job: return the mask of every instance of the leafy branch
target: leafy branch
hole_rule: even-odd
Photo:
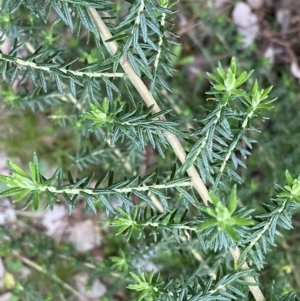
[[[215,194],[211,193],[211,197],[213,201],[213,205],[207,207],[195,204],[204,216],[195,216],[191,219],[186,219],[187,209],[182,214],[178,214],[178,208],[158,214],[153,211],[148,212],[146,207],[143,213],[140,207],[134,208],[133,212],[127,212],[121,208],[118,208],[119,217],[111,224],[119,228],[117,234],[125,233],[130,238],[134,230],[140,233],[146,229],[150,230],[156,242],[158,233],[161,232],[163,240],[168,241],[169,237],[167,233],[171,233],[179,244],[181,242],[180,237],[184,235],[189,242],[193,233],[196,234],[200,241],[204,241],[205,249],[209,250],[213,244],[215,251],[228,248],[228,246],[232,246],[241,241],[241,233],[246,234],[248,229],[244,226],[254,225],[254,221],[250,219],[250,211],[242,210],[237,210],[237,205],[238,201],[236,193],[236,187],[234,187],[230,195],[226,206],[219,200]],[[181,185],[177,187],[177,190],[182,191]],[[194,204],[193,200],[191,203]]]
[[[245,300],[247,294],[241,293],[241,288],[246,286],[249,284],[242,279],[246,277],[253,277],[257,275],[252,270],[229,272],[225,274],[226,268],[222,265],[219,269],[218,278],[214,281],[211,277],[206,283],[199,277],[195,279],[193,284],[189,285],[182,283],[175,285],[170,281],[166,284],[159,279],[159,275],[155,278],[153,271],[147,274],[143,272],[140,276],[135,273],[130,273],[136,283],[128,286],[129,289],[133,289],[137,291],[142,291],[137,300],[141,300],[147,297],[154,301],[158,299],[172,301],[179,300],[184,298],[197,301],[206,300],[208,301],[217,300],[229,301],[239,296],[240,300]],[[224,277],[222,272],[224,272]]]
[[[45,58],[41,63],[37,63],[35,60],[40,57],[45,55],[48,51],[43,51],[43,48],[41,47],[28,57],[21,59],[16,56],[17,49],[21,46],[16,44],[9,54],[0,54],[0,60],[2,60],[1,69],[3,78],[7,77],[7,69],[10,73],[10,80],[11,84],[20,74],[19,86],[29,78],[31,79],[32,83],[36,86],[38,85],[38,81],[40,81],[44,91],[47,92],[47,81],[44,73],[46,72],[53,76],[58,90],[62,95],[63,91],[63,86],[61,78],[65,78],[69,79],[72,93],[75,98],[76,94],[76,89],[75,85],[84,86],[86,81],[91,86],[97,89],[99,89],[94,79],[106,77],[121,78],[125,77],[124,73],[108,73],[96,71],[84,71],[92,69],[99,68],[97,64],[91,65],[86,65],[77,70],[70,70],[69,67],[78,60],[76,59],[63,64],[55,62],[55,58],[61,53],[57,52]],[[105,82],[112,88],[117,91],[119,91],[114,84],[108,80]],[[12,63],[12,66],[8,65]]]
[[[164,208],[168,211],[167,196],[158,190],[164,190],[176,187],[186,187],[191,185],[190,179],[184,178],[172,180],[164,184],[158,184],[144,185],[146,181],[157,178],[157,173],[153,173],[142,178],[136,176],[124,181],[113,183],[113,173],[104,175],[95,183],[93,188],[88,187],[95,174],[91,174],[87,177],[80,179],[74,180],[70,172],[68,172],[69,184],[63,184],[63,173],[61,169],[56,170],[52,176],[48,179],[44,178],[40,173],[39,168],[39,163],[36,154],[33,154],[33,161],[29,163],[30,176],[20,167],[11,161],[7,162],[8,166],[13,170],[13,174],[9,176],[0,175],[0,181],[7,184],[9,189],[0,193],[0,197],[10,196],[14,196],[14,202],[18,202],[29,195],[24,208],[32,204],[35,210],[39,209],[39,204],[42,199],[40,195],[45,195],[48,200],[48,205],[51,209],[56,201],[60,201],[57,195],[62,195],[67,202],[70,213],[75,204],[76,199],[80,196],[85,199],[87,203],[87,207],[96,213],[95,202],[102,202],[109,212],[116,212],[109,202],[109,198],[116,197],[120,199],[127,208],[133,206],[132,201],[128,198],[127,194],[133,194],[145,201],[150,208],[155,209],[150,198],[147,195],[148,190],[161,198]],[[108,177],[108,185],[104,189],[99,187]],[[58,186],[53,186],[56,181]],[[136,186],[132,185],[136,182]]]
[[[30,67],[32,69],[41,70],[49,72],[56,72],[61,75],[64,74],[64,76],[71,74],[75,76],[82,77],[86,76],[91,78],[112,77],[124,77],[124,73],[120,73],[116,72],[115,73],[103,72],[97,72],[83,71],[81,70],[93,68],[98,65],[88,65],[83,67],[78,70],[72,70],[64,68],[76,62],[77,59],[62,65],[58,63],[53,62],[54,57],[48,58],[45,62],[41,63],[35,62],[35,59],[43,55],[42,48],[38,48],[36,52],[29,56],[21,59],[14,56],[10,56],[9,54],[0,54],[0,59],[4,61],[13,63],[17,65],[19,70],[23,67],[27,70],[24,72],[29,73],[30,77],[34,78],[31,72]],[[5,79],[5,72],[3,76]],[[12,77],[12,82],[14,79]],[[3,69],[6,70],[7,68]]]
[[[253,84],[251,94],[240,87],[248,80],[252,73],[242,72],[239,76],[237,73],[236,60],[233,58],[227,72],[223,68],[220,64],[217,69],[218,75],[208,74],[211,79],[212,91],[207,94],[214,95],[212,107],[206,106],[204,110],[207,115],[196,121],[199,125],[200,129],[195,130],[190,134],[191,138],[199,136],[198,140],[193,144],[182,167],[183,172],[196,162],[203,180],[211,182],[213,192],[219,187],[226,191],[228,189],[219,181],[226,168],[229,179],[241,184],[243,181],[239,175],[232,169],[236,169],[240,166],[246,168],[245,164],[236,154],[237,150],[244,159],[251,153],[240,143],[243,141],[247,147],[252,148],[252,144],[256,141],[247,137],[244,132],[257,130],[251,124],[252,119],[256,117],[265,120],[260,111],[272,108],[272,102],[276,99],[269,99],[268,96],[272,88],[263,89],[259,90],[257,82]]]
[[[162,111],[140,77],[135,73],[126,56],[124,56],[120,59],[120,63],[126,74],[145,102],[148,107],[152,107],[152,113],[158,113]],[[193,185],[200,195],[202,199],[206,204],[210,198],[208,192],[199,175],[195,167],[191,166],[187,171],[192,180]],[[95,9],[89,7],[89,11],[101,35],[104,40],[109,40],[113,37],[98,13]],[[185,160],[186,154],[181,144],[178,139],[173,133],[165,132],[164,134],[169,142],[180,161],[184,164]],[[106,44],[111,53],[114,54],[118,51],[118,45],[115,41],[111,41]],[[160,116],[161,120],[165,121],[164,116]]]
[[[279,186],[277,187],[280,192],[272,199],[270,203],[264,204],[264,207],[266,212],[256,216],[256,220],[261,221],[253,228],[254,232],[245,239],[243,243],[246,247],[243,251],[239,260],[239,264],[242,264],[250,257],[254,264],[260,269],[262,269],[264,265],[264,254],[266,254],[270,246],[275,246],[275,235],[281,235],[278,229],[279,226],[283,229],[289,230],[293,228],[291,218],[291,214],[293,210],[299,209],[300,201],[300,175],[297,179],[293,179],[289,172],[287,170],[285,173],[286,180],[286,184],[283,188]]]
[[[101,106],[97,103],[91,105],[91,110],[83,115],[83,120],[91,121],[90,131],[93,131],[98,128],[104,126],[106,127],[106,135],[111,137],[111,143],[115,144],[117,140],[121,138],[124,140],[124,137],[129,138],[133,144],[140,148],[144,148],[146,144],[145,137],[152,143],[153,148],[157,148],[162,157],[165,157],[162,147],[166,147],[167,141],[164,135],[165,131],[171,132],[180,137],[184,137],[187,135],[176,129],[177,122],[165,121],[160,120],[161,116],[169,113],[172,110],[165,110],[155,114],[151,114],[152,106],[145,111],[142,106],[135,110],[133,110],[124,104],[117,103],[116,101],[112,107],[107,99],[105,99]]]

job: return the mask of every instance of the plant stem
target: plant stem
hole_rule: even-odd
[[[161,110],[152,95],[139,76],[134,71],[130,63],[124,55],[120,61],[120,63],[124,71],[149,108],[153,104],[153,113],[159,113]],[[111,39],[112,35],[95,8],[89,7],[88,10],[108,50],[112,55],[116,53],[118,49],[118,45],[115,41],[105,42],[107,40]],[[191,166],[187,171],[187,172],[191,179],[193,185],[206,205],[211,201],[208,191],[194,166]],[[183,165],[186,159],[186,154],[180,142],[176,136],[169,132],[165,132],[164,134],[172,147],[176,155]],[[249,285],[249,289],[253,295],[256,301],[264,301],[266,300],[258,286],[253,285]],[[237,262],[240,256],[240,251],[236,246],[235,250],[231,249],[231,253],[235,261]],[[256,283],[254,277],[246,277],[246,281],[250,283]],[[246,262],[241,268],[248,269],[249,268]],[[166,120],[164,116],[160,116],[161,120]]]
[[[106,195],[117,193],[130,193],[136,191],[147,191],[152,188],[154,188],[158,190],[160,189],[164,189],[176,187],[186,187],[191,185],[191,183],[188,178],[188,180],[184,180],[180,182],[173,183],[159,184],[145,186],[129,187],[118,188],[108,189],[94,189],[88,188],[84,189],[80,188],[63,188],[65,187],[58,188],[54,186],[41,186],[39,190],[40,192],[47,191],[47,190],[55,194],[63,193],[63,192],[71,195],[75,195],[79,194],[84,193],[97,196],[98,195]],[[27,187],[23,188],[27,189]],[[30,189],[33,187],[29,188]]]
[[[87,297],[85,296],[81,293],[68,284],[64,282],[55,275],[53,274],[51,274],[45,269],[39,265],[27,258],[18,254],[18,252],[14,251],[12,251],[12,254],[21,260],[23,263],[39,272],[51,278],[65,289],[72,293],[75,296],[79,298],[79,300],[86,301],[88,301]]]
[[[262,293],[258,285],[249,285],[249,289],[254,297],[256,301],[266,301],[266,299]],[[231,255],[233,256],[234,260],[234,261],[238,266],[237,262],[238,263],[241,253],[240,254],[240,250],[237,246],[235,249],[231,248],[230,249]],[[248,277],[250,276],[246,277],[245,276],[245,280],[250,284],[251,283],[256,283],[254,277]],[[242,265],[241,269],[244,270],[248,270],[249,268],[248,264],[246,262]]]
[[[0,59],[4,61],[11,62],[19,66],[19,68],[23,68],[22,67],[26,68],[28,67],[36,70],[40,70],[48,72],[51,72],[51,68],[56,68],[61,72],[65,74],[71,73],[72,74],[76,76],[82,77],[85,76],[96,78],[106,77],[121,78],[125,76],[125,74],[123,73],[119,73],[97,72],[89,72],[72,70],[64,68],[59,68],[59,64],[57,63],[53,63],[53,66],[50,67],[41,65],[32,61],[28,61],[18,58],[14,59],[14,60],[0,53]]]

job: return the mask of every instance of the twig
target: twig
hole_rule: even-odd
[[[44,269],[39,265],[27,258],[18,254],[16,251],[12,251],[13,255],[20,259],[23,263],[41,273],[51,278],[65,289],[72,293],[74,295],[80,298],[80,300],[84,301],[88,301],[88,299],[82,294],[76,290],[71,286],[67,284],[60,279],[55,275],[52,275]]]
[[[259,287],[260,286],[254,285],[249,285],[249,289],[254,297],[256,301],[266,301],[266,300]],[[234,259],[234,263],[235,262],[237,266],[241,253],[238,247],[234,248],[236,249],[231,248],[230,251]],[[247,282],[248,283],[255,284],[256,282],[254,278],[255,277],[250,277],[249,276],[245,277],[245,279]],[[242,265],[241,269],[244,270],[249,270],[249,267],[247,263],[246,262]]]

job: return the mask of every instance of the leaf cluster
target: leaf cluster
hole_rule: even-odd
[[[258,83],[255,81],[252,87],[252,91],[248,92],[241,88],[247,79],[251,76],[252,72],[243,72],[239,75],[237,68],[235,59],[233,58],[230,66],[226,72],[221,65],[217,69],[218,75],[208,74],[211,80],[212,90],[208,94],[213,95],[211,106],[203,107],[205,114],[201,119],[196,119],[199,129],[192,131],[190,135],[195,141],[191,142],[191,147],[185,163],[182,168],[185,172],[191,165],[196,164],[203,179],[211,185],[214,192],[217,188],[228,192],[228,189],[221,179],[225,174],[229,180],[240,184],[244,181],[236,171],[240,167],[246,168],[245,159],[250,155],[250,151],[255,140],[249,137],[251,131],[259,131],[256,127],[252,125],[252,120],[256,117],[264,121],[262,110],[272,108],[272,103],[275,99],[269,99],[268,96],[272,88],[262,89],[258,89]]]
[[[91,121],[90,130],[93,131],[100,127],[105,126],[105,131],[107,138],[110,138],[113,145],[119,140],[130,139],[131,143],[136,145],[139,149],[144,149],[149,140],[154,149],[157,149],[160,154],[163,158],[165,157],[163,149],[167,147],[168,143],[164,135],[165,130],[181,137],[187,136],[183,133],[175,128],[179,124],[171,121],[164,121],[160,120],[161,116],[168,114],[172,110],[164,110],[154,114],[151,113],[153,106],[145,109],[143,107],[133,110],[130,106],[116,102],[111,106],[108,99],[104,99],[101,107],[97,102],[91,105],[91,111],[84,114],[82,119],[85,121]]]

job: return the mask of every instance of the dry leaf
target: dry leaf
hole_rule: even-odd
[[[7,157],[6,153],[2,150],[0,150],[0,174],[5,175],[9,175],[10,171],[8,167],[6,162],[8,158]]]
[[[101,243],[100,237],[98,232],[95,228],[94,224],[92,220],[84,220],[86,221],[79,222],[74,224],[70,229],[70,233],[69,240],[74,246],[78,252],[85,252],[91,250],[96,247],[100,245]]]
[[[264,57],[270,60],[269,61],[272,65],[274,62],[275,52],[273,47],[269,46],[264,53]]]
[[[0,31],[0,36],[3,41],[4,39],[4,43],[0,45],[0,51],[4,54],[8,54],[10,52],[11,48],[10,39]]]
[[[105,294],[107,290],[106,286],[104,285],[97,279],[94,281],[92,286],[90,289],[86,289],[87,279],[88,281],[88,275],[83,273],[78,273],[80,274],[76,274],[74,277],[77,287],[80,292],[80,293],[89,298],[99,300],[99,298]]]
[[[298,63],[295,61],[294,60],[291,64],[290,69],[293,76],[299,79],[299,84],[300,82],[300,69]]]
[[[42,221],[42,225],[47,229],[46,234],[52,237],[57,238],[60,234],[65,232],[68,227],[67,215],[67,211],[64,205],[54,205],[53,210],[47,210]]]
[[[10,292],[8,292],[2,295],[0,295],[0,301],[10,301],[13,296]]]
[[[290,10],[286,9],[278,9],[276,12],[276,20],[280,25],[282,30],[284,30],[288,29],[290,25],[291,17]]]
[[[16,219],[16,215],[14,207],[12,206],[10,201],[7,199],[2,199],[0,205],[0,225],[4,225],[15,221]]]
[[[30,269],[24,265],[23,265],[21,269],[18,273],[18,279],[26,279],[31,273],[32,272],[31,269]]]
[[[152,271],[159,272],[162,268],[163,267],[152,262],[152,257],[154,257],[154,252],[152,251],[151,250],[148,254],[137,260],[134,260],[133,263],[136,268],[136,269],[141,270],[150,271],[154,270]]]
[[[250,6],[247,4],[243,2],[238,2],[235,6],[232,13],[232,17],[234,22],[237,26],[238,33],[244,38],[243,41],[244,47],[247,47],[252,44],[259,30],[258,21],[258,17],[251,10]]]
[[[262,7],[264,3],[264,0],[247,0],[247,2],[252,9],[258,9]]]

